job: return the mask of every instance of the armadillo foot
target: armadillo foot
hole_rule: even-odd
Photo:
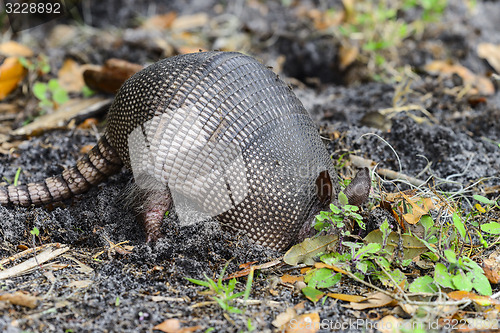
[[[346,188],[343,192],[347,197],[350,205],[360,206],[367,201],[370,192],[371,186],[371,180],[369,171],[366,167],[357,172],[356,176]]]
[[[145,211],[141,215],[142,220],[144,227],[148,243],[154,242],[162,237],[161,228],[161,224],[164,216],[167,211],[170,210],[172,202],[171,197],[163,195],[156,197],[148,199],[145,205]]]

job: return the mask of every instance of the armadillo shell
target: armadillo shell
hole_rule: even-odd
[[[321,172],[327,170],[331,176],[336,174],[329,156],[308,113],[289,87],[271,71],[253,58],[239,53],[217,52],[202,52],[168,58],[152,65],[134,75],[121,88],[109,113],[106,138],[117,151],[125,165],[132,169],[136,179],[152,178],[171,192],[176,207],[182,203],[203,215],[215,217],[226,227],[245,231],[250,238],[263,245],[283,249],[291,244],[304,223],[319,206],[315,181]],[[148,187],[151,182],[146,180],[141,186]]]

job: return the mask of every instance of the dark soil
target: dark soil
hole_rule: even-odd
[[[17,245],[33,246],[30,232],[35,226],[41,231],[36,243],[58,242],[71,245],[69,255],[58,258],[58,263],[68,267],[52,271],[54,278],[49,280],[44,268],[20,277],[1,281],[3,291],[22,290],[42,298],[37,308],[29,309],[0,302],[0,330],[4,332],[151,332],[154,326],[170,318],[179,318],[184,326],[201,326],[200,333],[213,326],[216,332],[246,331],[249,317],[257,332],[270,332],[277,329],[270,323],[288,308],[303,302],[304,312],[315,311],[332,322],[346,323],[369,318],[369,313],[349,310],[333,299],[315,305],[289,288],[273,282],[289,267],[283,264],[264,271],[255,279],[250,298],[261,302],[247,307],[244,315],[232,315],[227,319],[217,304],[196,307],[192,305],[211,300],[198,292],[204,289],[188,282],[185,277],[204,279],[204,274],[215,279],[229,259],[228,273],[238,271],[240,264],[255,261],[262,263],[278,258],[283,254],[252,244],[245,235],[223,233],[216,221],[180,225],[173,210],[164,221],[162,231],[165,236],[153,245],[145,244],[145,235],[133,212],[123,201],[124,191],[132,175],[125,170],[89,192],[71,200],[43,207],[0,207],[0,257],[5,258],[18,252]],[[426,120],[419,124],[404,111],[383,122],[389,129],[374,125],[366,115],[393,106],[395,85],[371,82],[354,67],[344,72],[337,68],[338,41],[315,35],[278,0],[257,7],[242,1],[220,3],[218,9],[213,9],[213,1],[152,1],[148,3],[119,0],[93,3],[82,19],[97,30],[81,32],[77,39],[56,47],[45,45],[53,28],[61,23],[75,24],[72,19],[61,19],[14,35],[13,39],[22,41],[37,51],[47,54],[53,68],[59,68],[64,58],[70,57],[101,65],[108,58],[115,57],[142,64],[163,58],[161,49],[147,44],[159,36],[130,30],[138,25],[137,17],[175,10],[179,16],[201,12],[219,16],[221,11],[239,18],[242,31],[251,32],[251,48],[248,52],[273,66],[281,54],[287,56],[280,76],[286,80],[293,76],[294,90],[319,126],[334,160],[348,151],[375,161],[380,166],[425,180],[429,178],[437,189],[470,195],[500,183],[500,93],[489,96],[476,103],[470,98],[458,99],[447,91],[463,83],[455,78],[444,79],[424,74],[412,83],[407,103],[421,104],[434,116],[433,121],[418,112],[411,112]],[[476,14],[470,14],[463,5],[451,3],[441,22],[421,41],[409,40],[404,43],[404,61],[418,70],[433,58],[425,43],[439,41],[445,54],[478,74],[484,74],[492,70],[474,51],[480,41],[499,43],[500,2],[478,1]],[[23,142],[13,154],[0,155],[0,176],[13,180],[19,166],[22,170],[20,182],[27,183],[55,175],[76,162],[83,146],[97,143],[96,135],[88,130],[50,132]],[[362,294],[366,288],[345,279],[336,288],[335,293]],[[109,248],[123,240],[134,247],[129,254]],[[406,189],[407,184],[383,182],[385,190]],[[71,281],[91,280],[90,286],[82,288],[67,287]],[[372,331],[356,326],[344,326],[343,331]],[[75,259],[89,266],[91,270],[81,270]],[[314,1],[306,1],[305,6],[323,8]],[[352,169],[341,169],[341,176],[351,176]],[[340,9],[340,1],[330,4]],[[334,331],[326,328],[318,332]],[[237,286],[244,288],[244,281]]]

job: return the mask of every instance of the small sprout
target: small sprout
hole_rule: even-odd
[[[33,227],[33,228],[30,232],[32,235],[38,237],[39,235],[39,229],[37,227]]]
[[[21,167],[19,167],[16,172],[14,180],[14,186],[18,186],[18,183],[21,171]]]

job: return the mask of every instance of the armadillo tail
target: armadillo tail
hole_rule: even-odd
[[[118,172],[122,166],[122,162],[114,148],[108,143],[107,139],[103,136],[90,152],[84,156],[72,167],[63,171],[62,174],[48,178],[43,181],[36,183],[30,183],[26,185],[0,187],[0,205],[19,205],[23,206],[36,205],[40,205],[60,201],[85,192],[89,190],[92,186],[97,185],[108,177]]]

